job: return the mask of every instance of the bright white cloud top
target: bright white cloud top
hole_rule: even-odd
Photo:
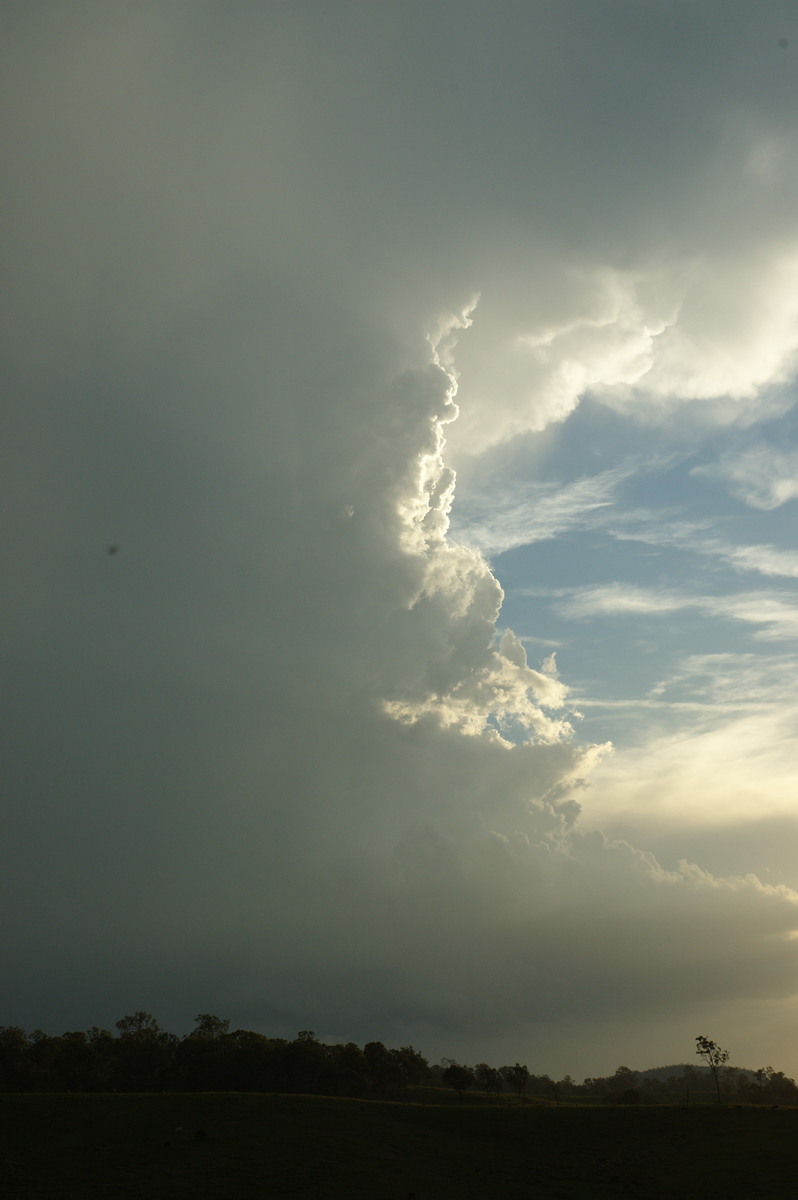
[[[2,1001],[6,1023],[58,1028],[106,1023],[140,1005],[177,1029],[205,1009],[272,1033],[413,1042],[428,1053],[527,1062],[538,1071],[589,1073],[683,1058],[701,1028],[717,1035],[743,1065],[791,1068],[798,918],[794,752],[798,553],[795,530],[798,219],[796,131],[798,21],[790,4],[574,2],[297,4],[4,5],[3,72],[11,95],[5,277],[13,293],[5,384],[14,416],[2,455],[11,515],[3,641],[11,739],[4,886],[13,920]]]

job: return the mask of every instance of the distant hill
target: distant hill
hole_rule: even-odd
[[[670,1065],[653,1068],[637,1072],[639,1079],[643,1080],[649,1078],[664,1082],[669,1078],[674,1076],[678,1077],[682,1076],[686,1069],[702,1073],[709,1073],[709,1067],[702,1065],[692,1063],[688,1064],[681,1063],[681,1064]]]
[[[681,1077],[687,1069],[700,1075],[710,1075],[710,1068],[704,1064],[692,1063],[686,1064],[677,1064],[653,1068],[637,1072],[639,1080],[654,1079],[663,1082],[667,1081],[670,1077]],[[724,1071],[730,1071],[751,1078],[756,1078],[756,1072],[750,1069],[735,1067],[723,1067]]]

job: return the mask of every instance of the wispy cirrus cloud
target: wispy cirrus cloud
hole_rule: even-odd
[[[586,475],[564,484],[552,481],[514,480],[512,487],[496,485],[479,492],[468,494],[465,503],[453,513],[452,534],[458,540],[477,548],[490,557],[520,546],[552,539],[563,533],[584,527],[600,513],[615,508],[621,486],[643,468],[643,459],[633,459],[594,475]]]
[[[798,497],[798,450],[785,450],[760,442],[743,450],[722,456],[717,463],[700,465],[693,468],[691,473],[721,482],[727,486],[730,492],[750,507],[770,511]]]
[[[787,549],[768,543],[736,543],[717,532],[728,525],[728,519],[713,516],[696,519],[685,518],[674,508],[656,511],[648,509],[613,510],[604,517],[597,513],[590,517],[590,525],[619,541],[636,541],[647,545],[672,548],[722,562],[738,571],[749,571],[771,577],[798,578],[798,550]]]
[[[718,709],[726,706],[761,708],[765,706],[776,706],[781,709],[798,702],[798,654],[782,653],[768,655],[748,653],[721,652],[709,654],[691,654],[683,657],[650,691],[650,697],[677,698],[686,694]]]
[[[576,620],[599,617],[608,617],[632,614],[663,614],[694,606],[695,598],[685,593],[647,588],[634,584],[616,583],[592,585],[555,593],[554,605],[560,615]]]
[[[798,551],[784,550],[769,544],[735,545],[711,541],[706,544],[707,551],[727,560],[736,569],[756,572],[763,575],[775,577],[798,578]]]
[[[675,589],[649,588],[621,581],[553,592],[553,605],[560,616],[576,620],[597,618],[664,615],[691,609],[710,617],[742,622],[759,627],[753,635],[758,638],[769,639],[798,637],[798,598],[763,590],[720,596],[701,595]]]
[[[623,485],[677,461],[682,456],[675,454],[654,458],[635,457],[602,472],[582,476],[569,482],[518,480],[468,492],[455,507],[452,517],[453,538],[492,557],[515,548],[549,540],[562,534],[582,530],[597,532],[621,542],[634,541],[651,546],[675,549],[724,564],[739,572],[753,572],[769,577],[798,578],[798,550],[780,547],[769,542],[739,543],[725,535],[730,521],[725,516],[685,516],[684,508],[671,503],[659,509],[623,506]],[[793,484],[798,496],[798,483],[784,478],[779,485],[782,495]],[[693,468],[690,474],[708,473],[710,468]]]

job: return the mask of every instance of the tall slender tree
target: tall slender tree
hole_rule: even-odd
[[[728,1060],[730,1056],[730,1051],[721,1048],[712,1040],[704,1036],[697,1036],[696,1041],[696,1054],[703,1058],[712,1071],[716,1088],[718,1104],[721,1100],[719,1070]]]

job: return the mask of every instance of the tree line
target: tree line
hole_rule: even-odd
[[[580,1084],[567,1075],[559,1081],[530,1071],[521,1063],[495,1067],[483,1062],[470,1067],[447,1058],[433,1065],[411,1045],[388,1049],[382,1042],[325,1044],[310,1030],[300,1031],[295,1039],[272,1038],[245,1029],[230,1030],[230,1022],[209,1013],[198,1014],[193,1031],[181,1038],[163,1029],[149,1012],[139,1011],[117,1020],[115,1033],[97,1027],[50,1036],[39,1030],[29,1033],[16,1026],[0,1027],[0,1092],[96,1092],[225,1091],[327,1094],[340,1096],[397,1098],[415,1088],[444,1087],[461,1097],[474,1092],[486,1097],[513,1096],[520,1102],[528,1100],[630,1104],[707,1099],[714,1088],[727,1099],[745,1103],[798,1104],[798,1088],[793,1080],[767,1066],[755,1072],[726,1067],[723,1053],[705,1068],[691,1066],[640,1073],[620,1065],[612,1076],[587,1078]]]
[[[194,1029],[183,1039],[163,1029],[149,1012],[139,1011],[117,1020],[115,1034],[97,1027],[50,1036],[38,1030],[29,1034],[15,1026],[0,1027],[0,1092],[73,1091],[89,1092],[216,1091],[323,1093],[349,1096],[386,1093],[428,1081],[431,1072],[426,1059],[411,1046],[388,1050],[381,1042],[368,1042],[362,1049],[353,1043],[330,1045],[320,1042],[312,1031],[303,1030],[291,1041],[241,1029],[231,1031],[229,1022],[206,1012],[197,1016]]]

